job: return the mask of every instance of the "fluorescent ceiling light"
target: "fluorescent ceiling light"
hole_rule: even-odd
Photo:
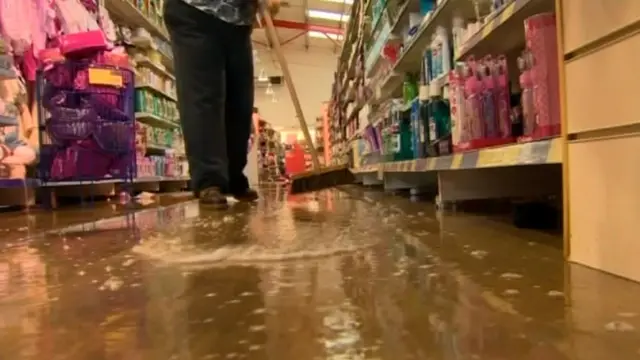
[[[310,37],[317,38],[322,38],[326,39],[329,38],[333,40],[340,41],[344,38],[343,37],[342,35],[326,33],[321,32],[317,31],[309,31],[308,34]]]
[[[332,12],[323,11],[319,10],[308,10],[308,16],[311,18],[321,19],[335,21],[342,21],[347,22],[349,19],[349,15]]]
[[[350,5],[353,5],[354,1],[355,0],[323,0],[325,1],[335,3]]]

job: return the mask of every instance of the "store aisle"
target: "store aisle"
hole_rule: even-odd
[[[286,197],[283,190],[272,187],[257,206],[235,204],[229,212],[211,212],[190,201],[162,208],[119,213],[108,219],[75,225],[46,233],[34,229],[29,240],[12,237],[3,241],[0,254],[0,360],[32,359],[128,359],[275,359],[279,360],[334,359],[545,359],[637,359],[640,355],[640,285],[577,266],[565,266],[554,236],[514,229],[508,224],[468,215],[435,216],[430,205],[357,188],[345,192],[327,191],[314,196]],[[96,219],[106,214],[97,210],[90,214]],[[61,211],[59,223],[67,221]]]

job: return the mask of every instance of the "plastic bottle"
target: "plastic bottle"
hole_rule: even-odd
[[[495,92],[496,99],[497,119],[501,137],[506,138],[512,137],[512,123],[510,113],[511,109],[510,102],[510,95],[507,60],[505,56],[500,56],[492,65],[492,73],[494,77],[496,85]]]
[[[452,25],[453,50],[453,58],[457,58],[459,52],[461,48],[464,44],[463,37],[464,39],[464,33],[465,29],[464,24],[464,20],[460,17],[455,16],[453,20]]]
[[[440,74],[450,73],[451,69],[452,54],[447,29],[441,26],[436,29],[436,40],[439,45],[440,49],[440,54],[441,58],[440,63]]]
[[[450,98],[450,121],[451,125],[452,141],[453,146],[456,147],[462,142],[468,141],[467,131],[466,131],[464,83],[463,72],[463,68],[458,68],[450,73],[450,80],[449,82],[451,87]]]
[[[524,136],[532,136],[535,131],[535,126],[536,118],[534,104],[533,90],[532,86],[533,86],[530,69],[525,55],[524,55],[518,59],[518,66],[521,72],[519,79],[521,90],[522,88],[521,100],[523,124],[522,124]]]
[[[482,95],[482,83],[478,73],[475,61],[469,61],[468,65],[465,83],[465,93],[467,94],[465,102],[466,119],[468,128],[469,141],[478,140],[485,138],[484,131],[481,93]]]
[[[482,63],[478,65],[478,74],[482,82],[482,91],[481,95],[482,103],[482,120],[484,127],[484,138],[493,139],[499,137],[497,122],[497,115],[495,91],[496,85],[490,67],[492,61],[490,58],[486,58]]]
[[[408,103],[410,102],[417,97],[418,94],[417,85],[412,76],[408,75],[407,75],[403,84],[403,97],[404,103]]]

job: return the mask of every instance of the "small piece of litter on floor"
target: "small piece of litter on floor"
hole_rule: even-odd
[[[504,279],[510,279],[508,280],[519,279],[523,277],[523,276],[519,274],[515,273],[502,273],[500,277]]]
[[[554,290],[552,290],[548,292],[547,295],[551,297],[564,297],[564,293],[560,291]]]
[[[620,321],[614,321],[607,323],[605,326],[605,330],[615,332],[631,332],[635,331],[635,327],[633,325],[626,322]]]

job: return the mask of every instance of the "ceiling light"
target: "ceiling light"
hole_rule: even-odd
[[[274,95],[274,92],[271,84],[269,83],[266,89],[265,94],[268,95]]]
[[[333,40],[340,41],[343,39],[343,36],[338,34],[326,33],[321,32],[317,31],[309,31],[308,34],[310,37],[317,38],[321,38],[325,39],[329,38]]]
[[[321,19],[335,21],[342,21],[347,22],[349,19],[349,15],[332,12],[323,11],[319,10],[308,10],[307,14],[311,18]]]

